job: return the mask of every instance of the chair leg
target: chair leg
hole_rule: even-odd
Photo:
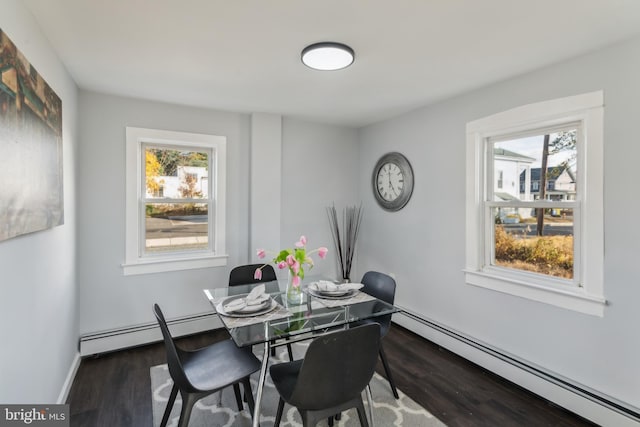
[[[294,361],[294,359],[291,345],[289,343],[287,344],[287,348],[289,359],[290,361]]]
[[[379,353],[386,375],[391,387],[393,394],[396,399],[400,399],[394,382],[392,377],[390,368],[386,359],[386,356],[384,352],[382,343],[381,343],[379,351]]]
[[[240,388],[237,382],[233,386],[235,396],[238,409],[239,412],[243,410],[244,408],[242,401],[242,397],[240,392]]]
[[[369,427],[369,426],[362,399],[359,399],[358,403],[356,407],[361,426],[364,427]]]
[[[283,412],[284,406],[284,400],[280,397],[277,410],[274,423],[274,427],[279,427]]]
[[[243,380],[243,384],[245,395],[251,416],[253,417],[254,410],[255,406],[255,403],[253,397],[252,390],[249,377],[247,377]]]
[[[195,395],[186,393],[181,393],[182,399],[182,405],[180,417],[178,424],[178,427],[188,427],[189,421],[193,406],[199,398]]]
[[[165,427],[167,423],[174,404],[177,396],[178,390],[177,386],[174,384],[172,388],[168,402],[161,422],[160,427]]]

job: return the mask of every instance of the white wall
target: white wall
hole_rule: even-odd
[[[80,134],[83,142],[79,153],[80,165],[79,198],[78,277],[80,292],[80,326],[82,335],[154,322],[151,305],[157,301],[170,319],[212,311],[202,292],[202,288],[226,285],[231,267],[249,262],[258,262],[254,248],[249,248],[250,146],[251,117],[247,115],[130,99],[80,90],[79,104],[82,115]],[[124,260],[125,126],[132,126],[227,136],[227,247],[229,258],[227,267],[123,277],[121,265]],[[288,119],[283,121],[282,143],[283,153],[282,200],[274,199],[272,207],[266,200],[260,210],[280,209],[283,213],[281,244],[293,244],[301,233],[306,233],[312,245],[332,246],[324,206],[334,200],[338,203],[353,198],[357,190],[357,144],[356,131]],[[321,261],[313,272],[331,272],[332,261]]]
[[[211,309],[202,292],[203,288],[225,285],[228,281],[228,268],[199,269],[155,274],[124,276],[121,266],[125,258],[125,128],[129,126],[227,136],[227,250],[230,266],[247,261],[248,177],[243,159],[248,157],[249,137],[249,116],[245,115],[152,102],[107,95],[81,90],[79,100],[81,122],[79,127],[82,143],[79,153],[79,183],[78,278],[80,297],[80,331],[84,334],[155,322],[151,309],[156,302],[162,307],[167,317],[172,318],[202,313]]]
[[[6,33],[62,100],[63,135],[64,225],[43,231],[0,242],[0,334],[2,345],[0,353],[0,403],[54,403],[65,398],[62,393],[67,375],[72,370],[77,352],[78,324],[75,264],[76,242],[76,153],[78,144],[77,133],[77,88],[62,64],[56,56],[31,15],[18,0],[0,0],[0,28]]]
[[[250,238],[249,259],[255,259],[257,248],[279,248],[281,231],[280,227],[281,207],[282,171],[282,115],[255,113],[251,115],[251,157],[248,166],[251,174],[250,189]]]
[[[330,250],[326,259],[321,261],[314,255],[315,268],[306,274],[340,277],[338,270],[326,209],[335,203],[339,216],[345,206],[359,204],[358,185],[359,170],[357,136],[356,130],[284,118],[283,123],[282,192],[281,241],[282,247],[292,247],[302,234],[308,238],[308,250],[323,246]],[[365,215],[363,222],[369,220]]]
[[[394,273],[398,282],[396,303],[420,314],[636,407],[640,407],[640,341],[638,337],[640,289],[640,273],[636,266],[640,255],[640,231],[630,213],[640,211],[640,199],[632,189],[640,147],[635,127],[639,113],[640,85],[640,38],[525,75],[365,128],[360,131],[360,187],[367,217],[363,227],[359,268],[363,271],[373,269]],[[581,314],[476,287],[465,285],[463,275],[465,248],[465,125],[469,121],[525,104],[593,91],[605,90],[605,294],[610,304],[601,318]],[[386,213],[376,205],[370,186],[370,172],[381,154],[391,150],[403,152],[411,162],[415,173],[414,198],[398,213]]]

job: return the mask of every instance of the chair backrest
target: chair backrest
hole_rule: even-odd
[[[390,304],[393,304],[395,299],[396,283],[392,277],[382,273],[374,271],[368,271],[363,277],[361,282],[364,286],[361,290],[366,293]],[[380,323],[382,336],[386,335],[391,322],[391,315],[375,318],[376,322]]]
[[[167,355],[167,363],[171,377],[176,385],[181,389],[191,389],[193,388],[184,371],[179,355],[178,350],[174,342],[166,323],[165,318],[158,304],[154,304],[153,310],[163,335],[164,342]]]
[[[366,293],[390,304],[394,304],[396,285],[395,280],[391,277],[382,273],[374,271],[368,271],[363,277],[361,283],[365,286],[361,289]]]
[[[303,361],[295,387],[289,401],[292,405],[309,410],[316,410],[330,408],[346,402],[358,396],[370,381],[374,373],[377,360],[380,342],[380,333],[379,324],[375,323],[360,326],[331,333],[315,339],[309,346]]]
[[[233,268],[230,273],[229,280],[229,286],[234,286],[273,281],[278,280],[274,268],[269,264],[251,264],[249,265],[243,265]],[[262,278],[259,280],[254,279],[254,274],[256,269],[263,266],[262,271]]]

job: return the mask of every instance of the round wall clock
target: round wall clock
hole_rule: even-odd
[[[373,171],[372,182],[373,190],[376,200],[383,209],[390,211],[396,211],[404,207],[408,202],[412,194],[414,182],[413,171],[409,161],[401,154],[396,152],[392,152],[384,155],[379,159]]]

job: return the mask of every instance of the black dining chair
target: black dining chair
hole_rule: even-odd
[[[277,364],[270,367],[271,378],[280,396],[274,427],[278,427],[282,417],[285,402],[297,408],[303,421],[303,427],[313,427],[321,420],[352,408],[356,408],[361,426],[369,427],[362,398],[362,393],[369,383],[374,373],[380,341],[380,326],[374,322],[366,325],[342,330],[324,335],[311,342],[303,359],[292,362]]]
[[[229,281],[229,287],[234,286],[251,284],[267,282],[276,281],[277,277],[274,268],[269,264],[251,264],[249,265],[242,265],[234,267],[230,272]],[[262,279],[255,279],[254,276],[256,269],[261,268],[262,267]]]
[[[229,281],[229,287],[252,284],[277,281],[277,277],[274,268],[269,264],[251,264],[249,265],[243,265],[234,267],[230,272]],[[262,267],[262,275],[261,279],[255,279],[254,276],[256,269]],[[287,344],[287,350],[290,362],[293,360],[293,353],[290,344]],[[277,285],[276,283],[274,289],[267,289],[267,292],[274,291],[278,291]],[[272,348],[271,355],[275,357],[275,348]]]
[[[369,271],[363,276],[361,283],[365,286],[360,290],[389,304],[393,304],[395,299],[396,281],[391,277],[382,273],[374,271]],[[394,397],[398,399],[399,397],[385,353],[382,342],[379,348],[379,354]],[[358,322],[354,325],[359,325],[371,322],[375,322],[380,324],[381,339],[386,335],[390,327],[392,314],[384,316],[375,318],[375,320],[366,320]]]
[[[182,404],[178,427],[184,427],[188,425],[193,405],[200,399],[225,388],[233,385],[236,400],[239,412],[243,410],[243,405],[238,384],[242,383],[251,415],[253,416],[254,404],[249,375],[261,369],[261,364],[248,348],[238,348],[231,339],[219,342],[195,351],[182,350],[176,346],[168,328],[163,314],[158,304],[154,304],[153,310],[163,335],[170,375],[174,383],[169,398],[160,426],[165,427],[167,423],[178,392],[181,394]]]

